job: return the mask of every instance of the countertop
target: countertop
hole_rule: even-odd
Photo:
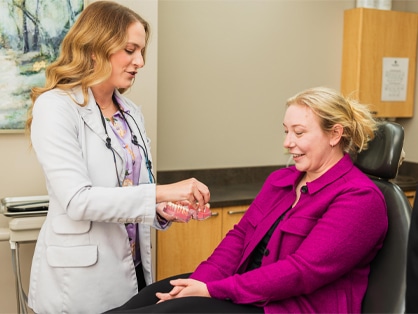
[[[208,186],[211,193],[211,198],[210,202],[211,208],[215,208],[244,205],[250,205],[260,190],[264,182],[270,173],[280,168],[280,166],[264,166],[260,167],[231,168],[213,169],[208,169],[169,171],[157,171],[157,182],[160,184],[167,184],[194,177]]]
[[[166,184],[175,182],[193,177],[208,185],[211,192],[211,199],[210,203],[212,208],[246,205],[250,204],[259,192],[265,180],[270,173],[285,166],[276,166],[249,167],[241,168],[210,169],[159,171],[157,174],[158,184]],[[399,170],[399,175],[391,181],[398,184],[403,191],[415,191],[418,180],[418,164],[405,161]]]
[[[246,205],[250,205],[260,190],[262,186],[262,182],[258,183],[234,184],[224,186],[217,186],[209,187],[211,192],[211,200],[210,202],[211,208],[227,207],[232,206]]]
[[[416,179],[413,176],[403,175],[400,174],[394,179],[390,181],[398,185],[404,192],[411,191],[415,191],[416,189],[417,183]]]

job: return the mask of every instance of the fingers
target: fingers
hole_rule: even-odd
[[[179,293],[184,289],[184,286],[176,286],[169,292],[170,296],[174,297],[175,296]]]
[[[180,288],[182,289],[188,285],[189,283],[190,285],[190,279],[186,278],[177,278],[179,279],[170,280],[170,284],[175,287],[171,290],[173,291],[176,288]],[[170,293],[171,295],[171,292]]]
[[[209,189],[206,185],[194,178],[193,178],[188,179],[183,181],[180,181],[179,184],[184,185],[185,189],[186,197],[185,199],[189,201],[192,204],[196,204],[198,203],[203,208],[204,205],[209,202],[210,198],[210,193]]]
[[[156,296],[159,300],[156,304],[169,300],[174,298],[168,293],[162,293],[158,292],[157,291]]]
[[[210,201],[210,193],[209,189],[206,185],[194,178],[189,179],[166,185],[156,185],[156,199],[157,203],[164,202],[169,202],[188,201],[195,209],[199,207],[202,211],[205,205]]]
[[[156,212],[167,221],[174,221],[175,219],[176,218],[166,213],[164,210],[167,205],[167,203],[165,202],[164,202],[157,204],[156,211]]]
[[[210,192],[208,187],[204,184],[197,180],[193,178],[192,177],[191,182],[192,186],[191,193],[188,199],[192,205],[193,203],[196,209],[198,206],[200,209],[204,209],[205,204],[207,204],[210,200]]]
[[[170,292],[166,293],[157,292],[156,295],[156,296],[160,301],[156,302],[158,303],[162,303],[161,302],[176,298],[181,291],[186,287],[185,285],[181,285],[182,281],[181,280],[183,279],[177,279],[179,280],[174,280],[170,281],[170,284],[174,286],[172,290]]]

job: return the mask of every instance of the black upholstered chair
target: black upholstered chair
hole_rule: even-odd
[[[370,176],[382,192],[386,201],[388,213],[388,231],[382,248],[378,253],[371,265],[368,288],[363,303],[362,313],[405,313],[406,265],[407,245],[411,211],[410,203],[399,186],[389,181],[396,177],[402,152],[404,137],[404,130],[401,125],[391,122],[383,122],[380,126],[375,138],[370,144],[369,149],[359,154],[355,163],[363,172]]]
[[[416,197],[414,202],[411,219],[408,242],[407,257],[406,284],[406,302],[405,309],[406,313],[418,313],[418,197]],[[418,184],[416,187],[416,196],[418,196]]]

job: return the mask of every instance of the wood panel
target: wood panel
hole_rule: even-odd
[[[187,223],[174,223],[168,230],[162,231],[157,231],[157,272],[156,276],[158,280],[171,276],[187,272],[192,272],[200,262],[206,259],[212,252],[221,239],[221,235],[220,231],[222,227],[221,209],[212,209],[213,216],[207,220],[201,221],[192,220]]]
[[[343,57],[342,63],[341,92],[346,95],[350,95],[371,106],[377,117],[413,117],[415,80],[417,47],[418,23],[418,14],[414,13],[362,8],[357,8],[344,11]],[[409,59],[406,101],[381,101],[382,85],[383,61],[384,57]]]

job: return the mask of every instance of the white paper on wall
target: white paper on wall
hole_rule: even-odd
[[[385,57],[383,60],[382,83],[382,88],[381,101],[406,101],[407,90],[408,74],[408,70],[409,58],[389,58]]]

